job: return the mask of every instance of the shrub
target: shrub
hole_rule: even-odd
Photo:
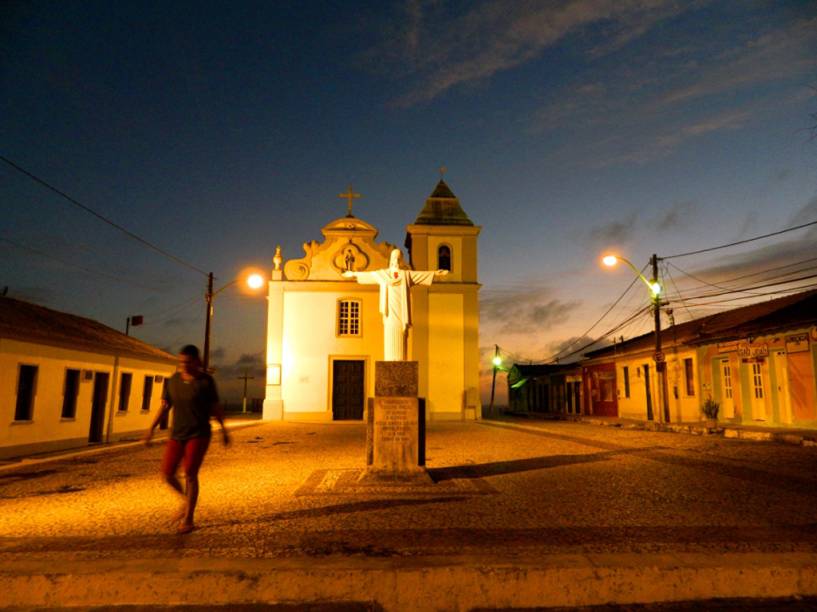
[[[715,401],[710,397],[704,402],[702,409],[703,414],[709,419],[717,419],[718,414],[719,410],[719,403]]]

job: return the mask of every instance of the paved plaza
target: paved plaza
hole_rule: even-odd
[[[578,423],[505,420],[428,424],[427,462],[434,484],[418,487],[360,487],[355,480],[365,460],[365,431],[363,423],[264,423],[236,430],[228,449],[214,441],[202,470],[197,530],[186,536],[175,535],[171,519],[179,504],[157,475],[163,445],[121,447],[97,454],[81,453],[39,463],[4,466],[0,472],[0,570],[9,588],[0,593],[0,605],[73,605],[288,601],[365,601],[390,610],[409,606],[446,609],[603,604],[618,601],[661,601],[705,597],[817,595],[817,448],[668,433],[624,430]]]

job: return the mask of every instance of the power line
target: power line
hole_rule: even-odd
[[[574,342],[563,348],[558,352],[547,359],[546,362],[551,362],[562,357],[562,353],[569,349],[583,338],[588,336],[591,331],[614,309],[630,290],[633,286],[640,278],[636,275],[624,291],[606,311],[596,321],[591,327],[577,338]],[[641,270],[641,274],[647,266],[646,264]],[[570,353],[571,355],[575,353]]]
[[[638,317],[643,315],[647,312],[652,309],[652,305],[648,305],[638,309],[635,313],[591,342],[561,357],[562,359],[567,358],[579,353],[596,344],[603,339],[625,327],[628,324]]]
[[[762,284],[751,285],[749,288],[754,289],[761,289],[781,285],[803,281],[817,278],[817,274],[809,274],[811,275],[802,276],[797,278],[781,280]],[[701,294],[690,296],[686,296],[687,299],[703,299],[711,297],[717,297],[737,293],[746,292],[744,291],[727,290],[727,291],[703,293]],[[764,295],[768,295],[768,293],[757,293],[751,295],[756,295],[760,296]]]
[[[97,218],[107,224],[117,229],[139,243],[168,258],[180,264],[205,276],[209,275],[208,273],[172,254],[144,239],[97,212],[88,206],[84,204],[18,165],[4,156],[0,155],[1,160],[19,172],[28,177],[35,182],[57,194],[72,204]]]
[[[708,282],[690,273],[683,270],[671,262],[667,262],[666,268],[669,273],[669,266],[673,266],[677,270],[683,274],[703,284],[723,291],[750,293],[750,291],[738,288],[733,288],[731,289],[717,284]],[[676,290],[679,295],[681,294],[676,285]]]
[[[92,269],[65,261],[49,253],[21,244],[0,235],[0,241],[7,243],[19,249],[59,263],[64,266],[77,269],[88,274],[95,275],[117,282],[125,284],[155,292],[160,292],[164,289],[141,284],[116,275],[97,270]]]
[[[782,294],[793,293],[811,289],[817,287],[817,283],[810,283],[810,284],[784,289],[780,289],[772,291],[755,294],[758,296],[772,296]],[[695,303],[690,303],[690,306],[697,307],[704,307],[715,306],[731,302],[749,299],[756,296],[739,296],[732,298],[728,298],[711,302]]]
[[[662,257],[663,260],[682,257],[708,252],[743,244],[793,231],[817,224],[817,220],[778,231],[766,234],[747,239],[726,244],[708,248],[673,255]]]

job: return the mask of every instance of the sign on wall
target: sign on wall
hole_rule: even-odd
[[[809,350],[809,334],[804,332],[804,333],[787,336],[785,337],[786,352],[791,353],[804,352]]]
[[[769,355],[769,349],[768,344],[764,343],[758,344],[751,344],[745,341],[739,343],[737,347],[738,355],[742,358],[761,357],[765,357]]]

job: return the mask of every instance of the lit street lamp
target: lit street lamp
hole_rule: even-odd
[[[209,366],[211,321],[213,314],[213,301],[216,295],[231,286],[243,280],[247,287],[254,291],[260,289],[264,283],[264,278],[260,273],[254,272],[247,274],[243,274],[216,290],[213,289],[214,276],[212,272],[208,276],[208,282],[207,291],[205,295],[206,305],[205,335],[204,342],[202,363],[205,372],[207,373]]]
[[[492,364],[493,366],[491,394],[489,408],[489,416],[493,416],[494,401],[495,395],[495,385],[497,370],[501,368],[502,364],[502,359],[499,353],[499,349],[498,345],[495,345],[495,353],[492,359]]]
[[[658,280],[658,256],[654,253],[650,260],[652,268],[652,277],[649,281],[627,258],[616,255],[607,255],[602,258],[603,264],[608,267],[613,267],[620,261],[626,263],[636,274],[648,288],[653,306],[654,318],[655,348],[654,358],[658,384],[658,419],[669,423],[669,401],[666,380],[666,361],[662,350],[660,313],[662,288]],[[653,415],[648,414],[648,418]]]

